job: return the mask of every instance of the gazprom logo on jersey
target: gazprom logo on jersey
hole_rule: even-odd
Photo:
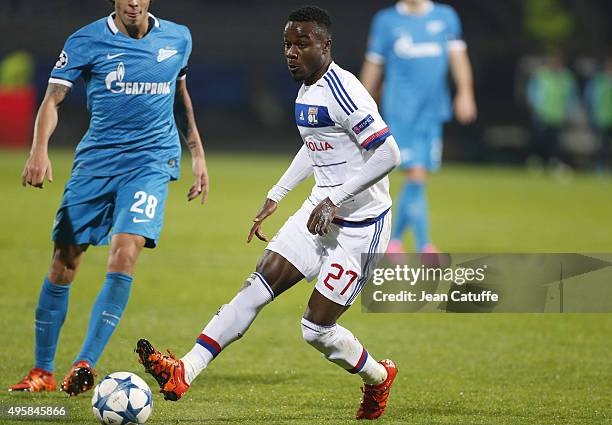
[[[365,118],[354,126],[352,128],[353,132],[357,135],[359,134],[373,123],[375,120],[369,113]]]
[[[105,79],[107,89],[113,93],[118,94],[124,93],[130,95],[167,95],[171,94],[171,82],[128,82],[124,81],[126,73],[125,65],[121,62],[118,66],[116,71],[110,72]]]
[[[415,58],[434,57],[438,57],[443,54],[443,50],[439,43],[435,42],[418,43],[414,43],[412,37],[406,34],[402,34],[396,41],[394,44],[394,51],[399,58]]]

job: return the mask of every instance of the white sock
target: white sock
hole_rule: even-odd
[[[304,340],[322,353],[330,361],[337,364],[351,373],[355,373],[360,375],[365,383],[371,385],[376,385],[384,382],[387,377],[386,369],[373,358],[350,331],[337,324],[330,326],[323,326],[317,325],[303,318],[301,322]]]
[[[207,367],[210,362],[218,355],[221,350],[231,343],[242,337],[262,308],[273,300],[273,292],[263,276],[255,271],[250,275],[237,295],[227,304],[223,305],[198,337],[192,350],[182,358],[185,368],[185,378],[188,384]]]

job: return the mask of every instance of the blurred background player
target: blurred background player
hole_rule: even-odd
[[[600,71],[594,74],[587,84],[586,91],[586,102],[591,124],[599,140],[599,149],[595,156],[595,166],[597,171],[609,171],[612,159],[611,155],[612,135],[612,55],[609,55]]]
[[[403,252],[402,239],[406,229],[412,226],[416,252],[437,252],[430,239],[428,211],[425,186],[427,174],[438,169],[441,161],[443,124],[451,118],[451,108],[447,78],[449,62],[456,88],[454,103],[455,116],[460,123],[467,124],[475,121],[477,112],[474,96],[472,71],[465,43],[462,39],[461,22],[452,7],[425,0],[401,0],[394,6],[382,10],[375,15],[371,27],[366,57],[361,73],[361,81],[368,91],[377,99],[381,90],[382,111],[400,147],[405,178],[396,209],[396,217],[388,252]]]
[[[254,220],[248,241],[255,235],[261,240],[268,241],[260,227],[263,221],[275,211],[278,203],[288,192],[314,172],[316,182],[309,197],[269,243],[256,268],[233,299],[221,308],[197,338],[193,349],[180,360],[164,356],[145,339],[138,340],[136,351],[146,370],[156,378],[167,400],[177,400],[187,391],[191,383],[226,346],[243,336],[262,308],[285,291],[304,279],[317,281],[301,323],[303,339],[349,373],[359,374],[364,383],[362,402],[356,413],[357,419],[375,419],[383,413],[397,369],[391,360],[376,361],[349,330],[335,323],[356,299],[376,264],[377,254],[385,251],[390,235],[390,199],[387,174],[400,162],[399,150],[387,126],[378,113],[377,105],[355,76],[334,63],[331,56],[331,18],[327,12],[317,7],[307,6],[290,13],[284,32],[285,56],[290,73],[296,81],[303,81],[295,103],[295,119],[304,144],[285,173],[268,194],[263,207]]]
[[[155,248],[161,229],[169,181],[178,179],[181,150],[177,125],[192,152],[192,165],[195,181],[188,194],[189,201],[201,195],[204,203],[208,190],[208,179],[203,149],[186,86],[187,65],[191,50],[191,36],[187,28],[155,17],[148,13],[150,0],[116,0],[113,14],[84,27],[69,37],[51,75],[47,91],[38,113],[31,152],[22,175],[22,184],[42,188],[44,180],[53,181],[51,164],[48,155],[48,142],[58,123],[58,108],[79,77],[85,81],[91,120],[88,131],[78,145],[71,175],[55,220],[52,236],[54,247],[52,262],[43,283],[35,315],[35,367],[8,391],[55,391],[54,359],[60,332],[66,315],[70,288],[88,246],[110,242],[106,279],[93,307],[85,341],[70,371],[61,384],[61,389],[72,396],[92,388],[94,376],[92,370],[118,323],[128,302],[136,261],[143,247]],[[176,101],[176,123],[173,113]]]
[[[578,105],[578,93],[576,79],[572,71],[566,67],[563,56],[559,53],[553,53],[547,57],[545,62],[534,71],[527,84],[527,98],[532,114],[532,124],[533,128],[531,139],[532,147],[537,156],[541,159],[544,165],[556,165],[564,161],[564,154],[561,148],[560,139],[561,130],[569,121],[571,111]]]

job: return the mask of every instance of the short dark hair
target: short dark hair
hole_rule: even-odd
[[[332,24],[331,15],[326,10],[316,6],[307,5],[294,10],[288,15],[288,21],[301,22],[314,22],[329,35],[331,36],[332,28]]]
[[[114,8],[115,4],[115,0],[108,0],[108,1]],[[151,3],[153,3],[153,0],[151,0]]]

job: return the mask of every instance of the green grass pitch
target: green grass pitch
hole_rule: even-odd
[[[180,356],[191,347],[196,336],[221,304],[228,301],[253,269],[265,245],[245,242],[250,223],[269,189],[289,163],[290,157],[230,155],[211,152],[208,157],[212,189],[207,206],[186,203],[186,192],[191,182],[189,161],[183,162],[183,179],[171,186],[160,247],[144,253],[139,262],[130,302],[121,323],[97,366],[100,376],[125,369],[144,377],[155,392],[151,424],[203,423],[207,424],[352,423],[360,395],[359,380],[336,367],[302,341],[299,322],[312,286],[304,282],[266,308],[243,339],[230,347],[196,380],[188,394],[179,403],[165,402],[157,392],[155,382],[142,370],[133,351],[136,340],[145,336],[160,348],[170,347]],[[386,414],[378,422],[385,424],[583,424],[588,425],[612,423],[612,316],[608,314],[545,315],[361,314],[358,302],[340,321],[354,332],[376,358],[390,357],[398,363],[399,373]],[[429,190],[434,241],[449,252],[612,252],[612,179],[579,175],[565,185],[546,175],[529,174],[522,170],[481,167],[447,166],[432,178]],[[19,179],[26,153],[0,151],[0,264],[1,270],[0,325],[2,332],[0,371],[0,405],[67,405],[70,410],[69,423],[94,423],[88,393],[69,400],[61,393],[39,395],[11,394],[3,390],[22,376],[33,364],[33,316],[41,282],[50,260],[50,231],[70,165],[72,153],[51,151],[56,181],[42,190],[20,188]],[[103,280],[107,249],[91,247],[72,290],[68,315],[60,340],[56,363],[58,379],[67,371],[82,343],[91,307]],[[264,228],[270,237],[300,204],[310,188],[306,182],[286,199]],[[400,179],[394,174],[393,185],[396,190]]]

